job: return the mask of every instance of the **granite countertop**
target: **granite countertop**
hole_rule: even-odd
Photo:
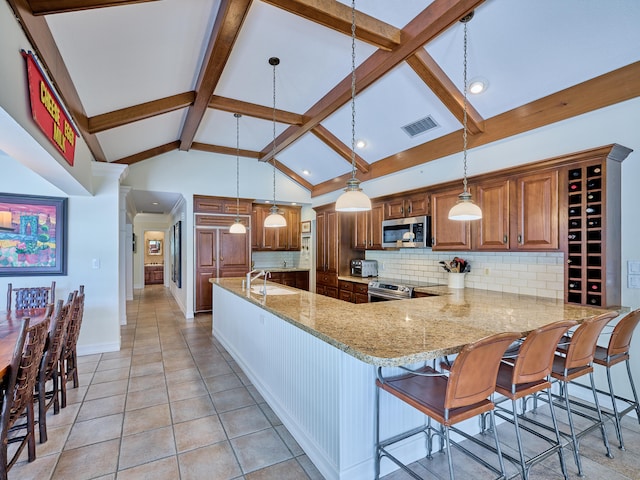
[[[263,270],[271,272],[291,272],[306,271],[306,272],[310,271],[310,267],[254,267],[255,270]]]
[[[382,366],[405,365],[456,353],[466,344],[499,332],[515,331],[523,335],[543,325],[560,320],[581,320],[601,314],[608,310],[566,304],[561,300],[474,289],[450,289],[446,286],[424,287],[419,289],[436,296],[394,301],[354,304],[309,292],[275,284],[278,288],[292,290],[296,294],[264,296],[242,289],[242,278],[210,279],[213,284],[221,287],[256,305],[366,363]]]

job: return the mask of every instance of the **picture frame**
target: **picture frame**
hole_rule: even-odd
[[[162,244],[162,240],[154,239],[153,240],[149,240],[147,241],[148,255],[155,255],[159,256],[163,255]]]
[[[311,221],[305,221],[301,222],[301,233],[310,233],[311,231]]]
[[[172,232],[172,249],[171,253],[172,273],[172,280],[178,288],[181,288],[181,229],[181,221],[179,221],[173,225]]]
[[[0,276],[10,277],[14,276],[67,275],[67,198],[0,193]]]

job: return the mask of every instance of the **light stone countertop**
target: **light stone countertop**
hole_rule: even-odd
[[[562,300],[473,289],[450,289],[446,286],[424,287],[418,289],[436,296],[403,300],[356,304],[277,284],[268,284],[297,292],[292,295],[261,295],[242,289],[242,278],[222,278],[209,281],[252,303],[362,361],[366,363],[381,366],[405,365],[456,353],[466,344],[495,333],[513,331],[524,335],[539,327],[552,322],[570,319],[580,321],[611,310],[565,304]]]

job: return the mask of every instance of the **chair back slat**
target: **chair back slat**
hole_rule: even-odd
[[[59,300],[50,326],[47,345],[42,362],[41,369],[45,376],[49,377],[51,372],[55,369],[59,361],[64,343],[64,336],[67,330],[67,325],[70,318],[71,306],[70,302],[64,303],[63,300]]]
[[[85,294],[78,294],[76,290],[70,309],[70,318],[68,322],[64,343],[64,351],[68,352],[75,351],[75,347],[77,343],[83,316]]]
[[[629,313],[618,322],[613,331],[607,348],[607,355],[612,356],[627,353],[629,353],[632,336],[635,328],[640,321],[640,309],[638,309]]]
[[[550,374],[553,364],[554,355],[558,343],[561,337],[566,333],[568,329],[576,325],[576,321],[569,320],[552,323],[539,328],[528,334],[521,346],[515,359],[512,374],[512,385],[519,385],[527,383],[539,381],[545,378]]]
[[[38,370],[42,359],[48,332],[50,320],[50,315],[44,320],[27,328],[27,336],[17,368],[15,384],[12,392],[6,392],[12,396],[9,424],[12,424],[22,413],[28,403],[33,401],[33,394],[37,377]]]
[[[564,368],[567,370],[583,367],[591,364],[595,353],[598,338],[605,325],[618,315],[614,312],[608,312],[586,320],[574,331],[566,351],[566,355],[564,361]]]
[[[24,310],[40,308],[44,308],[50,303],[55,304],[55,288],[56,282],[53,280],[50,287],[33,287],[13,288],[10,282],[8,286],[7,299],[7,311],[12,311],[13,307],[16,310]],[[12,301],[13,293],[15,293],[15,306],[12,307]]]
[[[501,359],[507,348],[520,337],[519,333],[507,332],[488,337],[467,345],[463,348],[454,361],[450,372],[444,404],[445,409],[450,409],[474,404],[488,398],[495,389],[498,370]]]

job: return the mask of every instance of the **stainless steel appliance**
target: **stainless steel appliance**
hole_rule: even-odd
[[[419,217],[413,217],[398,219],[386,220],[382,222],[382,244],[383,248],[425,248],[431,246],[431,216],[421,216]]]
[[[368,294],[369,302],[375,302],[391,300],[409,299],[413,297],[414,287],[397,283],[388,283],[376,281],[371,281],[368,285]]]
[[[378,265],[376,260],[353,259],[355,260],[351,260],[351,275],[357,277],[378,277]]]

